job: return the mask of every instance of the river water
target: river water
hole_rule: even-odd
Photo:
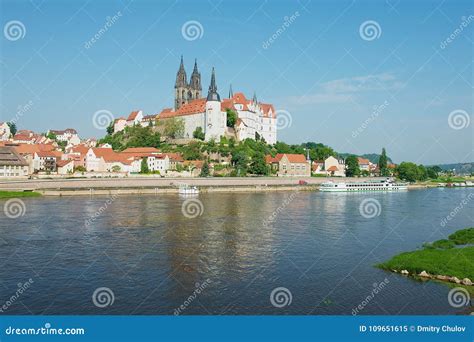
[[[0,309],[6,314],[191,314],[352,315],[357,306],[359,314],[405,315],[418,314],[455,314],[461,310],[448,305],[448,286],[430,281],[422,282],[378,269],[373,266],[401,252],[418,248],[425,242],[440,239],[459,229],[473,226],[474,206],[473,189],[452,189],[436,188],[392,193],[330,193],[308,192],[228,193],[207,193],[195,198],[181,198],[177,195],[130,195],[114,197],[50,197],[23,199],[25,213],[17,218],[7,218],[0,210]],[[0,200],[0,208],[7,205],[6,200]]]

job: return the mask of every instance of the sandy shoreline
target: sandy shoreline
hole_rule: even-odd
[[[177,193],[180,184],[199,187],[202,192],[253,192],[276,191],[313,191],[318,189],[320,184],[328,180],[339,181],[354,181],[373,180],[377,178],[324,178],[320,177],[294,178],[261,177],[233,178],[176,178],[140,177],[135,178],[92,178],[26,180],[4,181],[0,182],[0,190],[8,191],[35,191],[47,196],[92,195],[148,194],[169,193]],[[426,188],[426,184],[409,185],[409,189]],[[303,185],[299,185],[300,180],[307,183]]]

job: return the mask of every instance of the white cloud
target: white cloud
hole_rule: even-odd
[[[403,83],[397,80],[397,78],[391,73],[382,73],[380,74],[367,75],[333,80],[323,83],[318,86],[318,90],[314,93],[301,96],[294,96],[290,98],[290,101],[296,104],[303,105],[327,103],[342,103],[346,102],[359,93],[370,91],[383,91],[398,90],[403,87]]]

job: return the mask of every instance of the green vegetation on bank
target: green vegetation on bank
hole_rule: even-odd
[[[432,243],[423,244],[423,249],[415,251],[402,253],[383,263],[377,265],[377,267],[390,271],[397,270],[397,271],[406,270],[411,273],[419,274],[423,271],[433,275],[440,275],[453,277],[474,279],[474,263],[469,261],[474,259],[474,246],[468,246],[474,243],[474,228],[467,228],[456,232],[448,237],[448,239],[439,240]]]
[[[0,191],[0,199],[11,198],[37,197],[41,196],[41,194],[36,192],[10,191]]]

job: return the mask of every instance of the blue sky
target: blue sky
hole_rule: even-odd
[[[157,113],[173,104],[173,88],[180,55],[184,55],[188,77],[196,57],[202,75],[203,93],[207,92],[212,65],[216,68],[217,84],[221,97],[227,96],[230,82],[235,91],[243,91],[250,98],[255,90],[260,101],[273,104],[285,116],[291,117],[291,125],[279,131],[279,140],[294,143],[313,141],[326,143],[340,152],[363,153],[379,152],[383,146],[396,162],[408,160],[426,164],[474,161],[473,149],[473,50],[474,12],[472,1],[157,1],[50,1],[1,1],[0,22],[3,29],[14,19],[25,26],[22,38],[14,40],[4,31],[0,41],[0,68],[1,90],[0,122],[17,118],[17,127],[42,131],[75,127],[83,137],[102,136],[103,132],[94,127],[92,117],[100,109],[110,110],[115,117],[128,115],[131,110],[141,109],[147,114]],[[191,40],[182,33],[183,25],[191,20],[203,27],[196,39]],[[115,15],[114,23],[89,48],[84,45]],[[369,20],[368,31],[361,30]],[[28,110],[17,112],[29,103]]]

